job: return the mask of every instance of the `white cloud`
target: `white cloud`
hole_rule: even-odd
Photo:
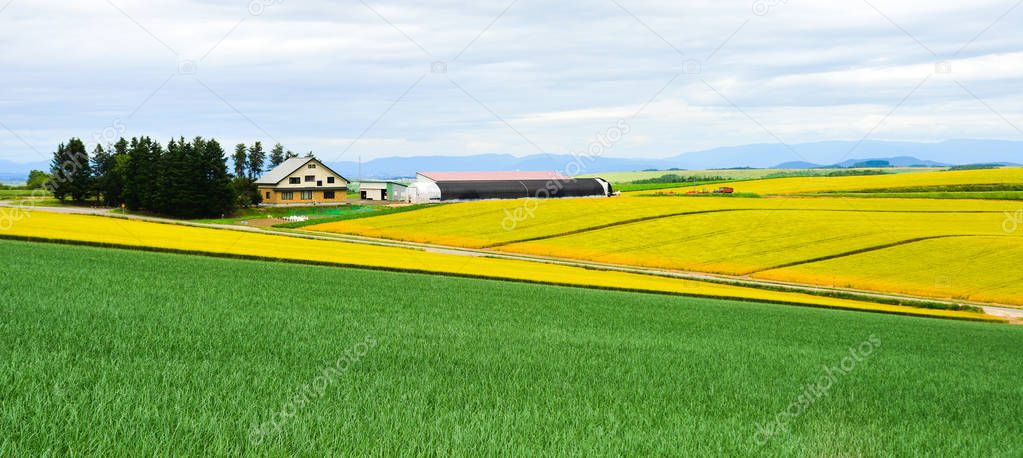
[[[1022,8],[994,22],[1012,6],[1003,1],[953,2],[871,0],[880,13],[864,2],[806,2],[770,0],[767,15],[753,15],[753,1],[618,0],[627,12],[610,1],[539,3],[526,1],[485,3],[366,0],[375,13],[358,1],[267,2],[262,15],[251,16],[246,1],[111,0],[117,9],[105,1],[16,1],[0,15],[1,121],[41,152],[72,136],[87,137],[121,118],[129,135],[206,135],[232,142],[277,139],[295,151],[315,150],[326,156],[340,153],[370,125],[374,126],[346,154],[352,156],[503,153],[534,154],[534,143],[553,153],[581,148],[602,129],[650,104],[631,123],[635,130],[613,150],[617,156],[668,156],[695,149],[776,140],[731,103],[788,142],[861,138],[927,75],[932,77],[872,134],[877,138],[936,141],[955,137],[1019,138],[1018,132],[954,82],[961,82],[1011,120],[1023,124],[1018,108],[1023,85]],[[0,160],[35,161],[38,155],[8,132],[0,130]],[[161,87],[186,58],[197,62],[195,75],[178,75]],[[430,73],[433,61],[447,62],[447,74]],[[952,73],[935,73],[936,62],[948,61]],[[686,73],[686,61],[699,61],[699,73]]]

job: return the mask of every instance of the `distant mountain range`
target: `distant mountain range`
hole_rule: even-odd
[[[911,156],[897,156],[899,157],[856,159],[852,159],[829,165],[825,164],[818,164],[800,161],[788,162],[776,165],[770,168],[781,169],[800,169],[823,168],[842,168],[865,167],[943,167],[961,164],[951,164],[919,159]]]
[[[1023,142],[998,140],[951,140],[935,143],[893,142],[868,140],[863,142],[833,141],[786,145],[780,144],[754,144],[719,148],[685,153],[665,158],[575,157],[569,154],[515,156],[510,154],[488,154],[468,156],[423,156],[378,158],[360,164],[354,161],[332,161],[329,151],[318,155],[336,170],[349,179],[411,177],[418,171],[481,171],[548,170],[574,174],[643,170],[739,168],[815,168],[825,166],[846,167],[869,160],[884,160],[899,167],[957,165],[981,163],[998,163],[1013,164],[1023,162]],[[48,169],[47,162],[21,163],[0,160],[0,180],[24,180],[31,169]]]

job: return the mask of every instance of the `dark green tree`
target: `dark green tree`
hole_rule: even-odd
[[[248,150],[248,170],[250,179],[254,180],[262,174],[266,155],[263,149],[263,147],[260,141],[256,141]]]
[[[273,168],[278,166],[286,160],[284,147],[278,142],[272,149],[270,155],[270,161],[269,168]]]
[[[293,158],[298,157],[298,154],[288,150],[285,154],[285,160]]]
[[[122,138],[111,151],[106,151],[99,145],[92,156],[93,186],[93,193],[99,202],[107,206],[117,206],[121,204],[121,197],[123,185],[118,167],[117,145],[126,148],[126,143]]]
[[[29,189],[41,189],[51,180],[53,176],[43,171],[37,170],[32,170],[29,174],[26,186]]]
[[[73,201],[81,202],[88,196],[91,189],[92,172],[88,154],[84,144],[79,138],[73,138],[66,144],[60,144],[51,161],[51,173],[54,177],[49,184],[50,189],[54,196],[61,200],[70,197]]]
[[[239,177],[243,177],[247,176],[246,173],[248,161],[247,148],[245,144],[240,143],[235,146],[235,150],[232,158],[234,173],[235,176]]]
[[[204,216],[214,217],[231,213],[235,207],[236,197],[231,185],[231,178],[228,172],[225,151],[216,140],[212,139],[203,143],[201,149],[196,147],[202,170],[203,182],[201,191],[205,205],[203,209]]]
[[[54,179],[49,184],[50,190],[56,198],[63,201],[70,192],[69,181],[71,175],[74,169],[74,165],[70,162],[67,151],[67,147],[64,143],[60,143],[53,155],[50,166],[50,172]]]
[[[161,181],[160,170],[164,152],[159,142],[154,142],[150,137],[132,138],[128,149],[127,158],[124,165],[124,187],[123,196],[126,207],[131,210],[142,210],[157,211],[158,187]]]

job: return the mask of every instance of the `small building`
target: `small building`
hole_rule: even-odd
[[[293,204],[312,204],[345,203],[349,181],[314,157],[296,157],[287,160],[262,176],[255,182],[264,204],[272,205]]]
[[[494,199],[549,198],[611,196],[614,192],[610,183],[600,178],[571,178],[555,172],[419,172],[417,176],[417,181],[408,187],[406,201],[414,203]]]
[[[358,182],[360,197],[362,200],[385,201],[404,201],[406,198],[406,191],[408,184],[395,181],[366,180]]]

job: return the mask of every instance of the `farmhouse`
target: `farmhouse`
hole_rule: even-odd
[[[360,197],[363,200],[398,201],[404,201],[408,184],[394,181],[367,180],[358,182]]]
[[[614,192],[610,183],[600,178],[571,178],[556,172],[529,171],[525,172],[417,172],[417,181],[407,188],[406,200],[413,203],[424,203],[442,201],[492,199],[545,198],[609,196]]]
[[[338,203],[345,202],[349,181],[313,157],[290,158],[265,174],[255,182],[264,204],[274,205],[289,204]]]

